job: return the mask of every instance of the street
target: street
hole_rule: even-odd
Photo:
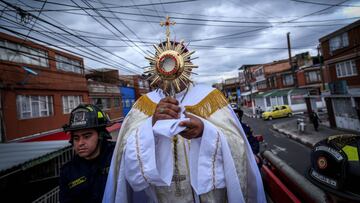
[[[262,134],[264,138],[264,142],[261,146],[261,151],[265,150],[269,150],[278,156],[298,172],[302,175],[304,175],[310,165],[310,154],[311,150],[310,148],[295,141],[276,131],[272,129],[272,125],[279,122],[283,122],[287,120],[296,119],[298,118],[298,116],[294,116],[290,118],[282,118],[271,120],[265,121],[261,119],[251,118],[244,116],[243,121],[249,125],[253,130],[254,135]]]

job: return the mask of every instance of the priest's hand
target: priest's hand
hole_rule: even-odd
[[[177,119],[180,118],[180,113],[181,109],[179,106],[179,102],[175,99],[171,97],[162,98],[156,107],[155,112],[152,118],[152,125],[154,125],[155,124],[157,120],[173,119]]]
[[[180,135],[187,139],[191,139],[201,137],[203,133],[204,125],[202,121],[197,117],[193,115],[185,113],[186,117],[191,119],[187,120],[189,121],[183,121],[178,125],[186,127],[186,129],[180,133]]]

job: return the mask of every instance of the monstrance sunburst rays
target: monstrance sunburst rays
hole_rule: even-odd
[[[169,95],[173,96],[175,92],[179,92],[183,90],[183,87],[188,87],[191,82],[190,76],[192,73],[192,69],[199,66],[192,64],[191,60],[196,59],[190,56],[196,52],[194,51],[189,52],[184,45],[182,40],[181,42],[170,41],[170,35],[169,26],[176,23],[170,21],[168,16],[165,22],[159,24],[167,26],[166,35],[166,42],[162,43],[158,45],[153,45],[156,51],[154,55],[149,57],[144,57],[150,62],[150,66],[146,71],[145,69],[145,74],[150,74],[149,81],[150,79],[150,85],[160,87],[163,91]]]

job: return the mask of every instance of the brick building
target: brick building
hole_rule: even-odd
[[[359,131],[360,131],[360,74],[360,20],[355,22],[333,32],[319,39],[324,60],[325,69],[324,74],[325,81],[328,85],[330,92],[324,95],[329,116],[330,126]]]
[[[252,90],[241,94],[245,96],[248,92],[252,92],[252,98],[254,101],[256,107],[259,107],[263,110],[270,110],[275,105],[284,105],[282,104],[290,105],[294,111],[301,111],[306,109],[305,98],[313,87],[307,85],[313,82],[313,71],[316,71],[316,66],[313,66],[312,58],[310,57],[309,53],[301,53],[293,57],[294,64],[296,64],[296,69],[292,70],[288,60],[286,59],[249,67],[247,69],[249,73],[245,74],[245,79],[252,88]],[[323,106],[320,99],[318,106]],[[243,97],[247,100],[251,98]]]
[[[239,71],[239,81],[241,96],[241,105],[250,107],[253,105],[252,103],[254,95],[258,92],[257,86],[256,83],[256,78],[254,72],[261,66],[263,66],[260,64],[245,64],[247,65],[243,65],[238,69]]]
[[[120,88],[119,90],[120,83],[118,70],[103,68],[105,69],[98,69],[89,71],[86,75],[88,88],[89,92],[89,102],[95,105],[97,105],[105,112],[109,115],[111,121],[115,121],[120,120],[124,116],[123,113],[121,93]]]
[[[82,102],[88,102],[88,91],[84,71],[83,59],[73,55],[53,49],[28,41],[23,40],[4,33],[0,33],[0,126],[1,142],[13,141],[25,137],[34,136],[51,131],[58,130],[68,121],[69,115],[72,109]]]

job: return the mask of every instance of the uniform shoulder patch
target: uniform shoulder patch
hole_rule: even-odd
[[[68,186],[70,189],[75,187],[87,181],[87,178],[84,176],[81,177],[76,179],[72,181],[68,184]]]

